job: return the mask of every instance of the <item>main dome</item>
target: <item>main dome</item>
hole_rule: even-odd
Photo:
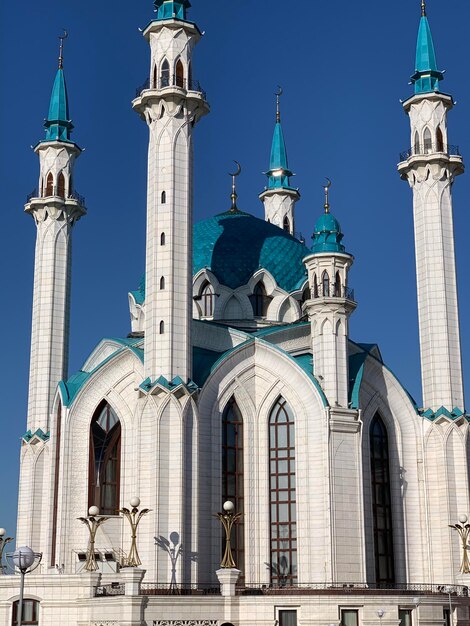
[[[240,211],[236,212],[228,211],[195,224],[194,229],[193,271],[194,275],[204,268],[209,269],[221,284],[234,289],[246,284],[259,269],[263,268],[270,272],[281,289],[290,292],[300,288],[307,278],[306,270],[302,259],[311,252],[306,246],[284,230],[266,221]]]

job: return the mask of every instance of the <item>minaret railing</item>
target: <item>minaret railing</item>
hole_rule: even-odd
[[[419,156],[437,154],[445,154],[448,156],[461,156],[460,150],[459,146],[455,145],[431,144],[432,145],[414,146],[410,147],[407,151],[401,152],[399,157],[401,162],[405,161],[414,156]]]
[[[206,92],[202,88],[201,84],[196,80],[190,80],[176,76],[172,78],[167,76],[159,78],[156,85],[152,85],[149,78],[140,86],[136,90],[136,97],[140,97],[143,91],[151,89],[164,89],[170,87],[176,87],[201,94],[204,99],[206,99]]]

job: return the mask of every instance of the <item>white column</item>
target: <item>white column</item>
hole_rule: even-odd
[[[265,220],[275,225],[288,231],[291,235],[295,235],[295,205],[300,197],[299,191],[282,188],[277,189],[268,189],[260,194],[259,198],[263,202],[265,211]],[[285,219],[288,223],[290,228],[285,228],[286,224]]]
[[[425,94],[409,99],[404,105],[411,122],[412,149],[407,159],[398,165],[402,178],[407,179],[413,192],[418,307],[423,398],[423,406],[434,411],[443,406],[450,410],[456,407],[464,410],[464,403],[455,261],[452,204],[452,185],[456,176],[463,173],[462,157],[451,155],[458,150],[447,144],[447,112],[453,106],[452,97],[439,94]]]

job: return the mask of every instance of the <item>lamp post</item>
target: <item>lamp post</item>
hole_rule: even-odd
[[[454,626],[453,614],[452,609],[452,604],[451,595],[455,590],[455,588],[451,586],[446,586],[444,590],[448,595],[449,607],[450,626]]]
[[[382,624],[382,619],[385,614],[385,613],[384,609],[378,609],[376,613],[380,621],[380,624]]]
[[[5,537],[6,531],[4,528],[0,528],[0,573],[3,574],[5,573],[5,567],[3,564],[3,558],[4,552],[6,545],[12,541],[13,541],[13,537]]]
[[[134,496],[130,501],[131,510],[123,507],[120,511],[127,519],[131,527],[131,548],[127,560],[127,567],[138,567],[141,563],[137,547],[137,532],[138,526],[143,516],[150,512],[150,509],[142,509],[139,513],[138,508],[140,504],[140,498]]]
[[[7,554],[7,558],[11,558],[14,567],[20,571],[21,578],[20,587],[20,595],[18,603],[17,622],[17,626],[22,626],[24,590],[25,580],[25,575],[34,571],[40,565],[42,558],[42,553],[36,553],[29,547],[25,546],[18,548],[14,553]]]
[[[462,545],[463,552],[460,570],[462,574],[470,574],[470,561],[468,551],[468,543],[470,532],[470,524],[466,515],[461,515],[459,518],[459,523],[454,524],[448,526],[457,531],[460,537]]]
[[[95,540],[97,531],[100,526],[109,519],[109,517],[103,516],[99,516],[99,508],[96,506],[91,506],[88,511],[89,515],[85,518],[77,518],[86,525],[89,532],[89,541],[87,551],[87,557],[85,565],[85,570],[91,572],[97,571],[98,567],[95,555]]]
[[[235,513],[235,505],[230,501],[226,501],[223,505],[224,512],[220,512],[215,514],[221,523],[225,531],[226,538],[225,552],[221,564],[221,568],[227,569],[236,567],[235,560],[234,562],[231,546],[231,534],[234,524],[241,518],[242,514],[240,513]]]

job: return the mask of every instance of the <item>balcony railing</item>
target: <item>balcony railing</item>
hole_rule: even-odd
[[[388,584],[350,583],[297,583],[293,585],[246,585],[237,587],[237,595],[379,595],[406,595],[410,594],[431,595],[449,595],[449,587],[444,585],[400,583]],[[469,597],[470,593],[468,586],[452,586],[451,595]]]
[[[215,595],[220,595],[220,585],[215,585],[210,583],[206,584],[202,583],[188,584],[170,584],[148,583],[141,583],[141,595],[146,596],[166,596],[171,595],[192,596]]]
[[[355,294],[354,290],[347,287],[338,287],[335,285],[319,285],[316,290],[314,288],[313,294],[313,298],[316,299],[316,298],[329,297],[345,298],[354,302],[355,300]]]
[[[85,206],[85,197],[80,194],[76,191],[72,191],[67,198],[68,199],[76,200],[81,206]],[[37,189],[34,189],[31,193],[27,195],[26,199],[26,203],[28,203],[34,198],[39,197]],[[60,192],[59,194],[57,188],[54,188],[51,194],[44,195],[43,198],[50,197],[64,197]]]
[[[433,144],[427,144],[423,146],[413,146],[404,152],[400,153],[400,162],[405,161],[414,156],[423,155],[439,154],[443,154],[455,156],[461,156],[459,146],[455,145]]]
[[[206,93],[202,88],[199,81],[180,78],[175,76],[171,79],[168,77],[162,77],[158,79],[156,84],[150,84],[150,79],[147,79],[141,86],[136,89],[136,97],[140,97],[142,92],[149,89],[163,89],[174,86],[179,87],[188,91],[191,91],[199,93],[206,99]]]

